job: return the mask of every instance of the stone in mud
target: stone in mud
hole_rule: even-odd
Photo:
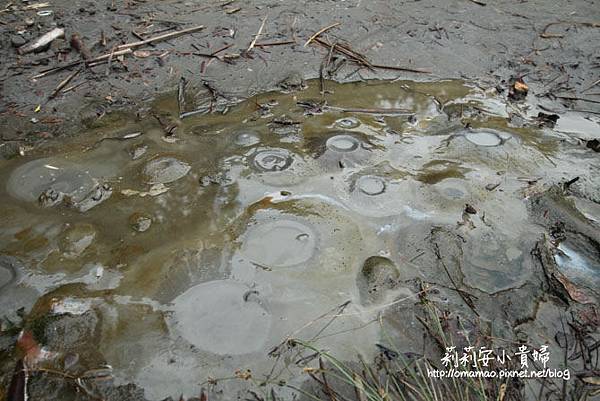
[[[148,215],[142,212],[137,212],[132,214],[129,218],[129,223],[133,230],[139,232],[143,232],[147,231],[150,227],[152,223],[152,218]]]
[[[293,72],[281,81],[279,82],[278,86],[284,91],[289,92],[301,90],[307,87],[302,75],[298,72]]]
[[[67,206],[75,208],[81,212],[85,212],[98,205],[106,200],[111,196],[113,191],[111,186],[107,184],[99,184],[83,199],[78,201],[74,201],[69,197],[65,197],[65,202]]]
[[[588,140],[586,143],[586,147],[596,152],[600,152],[600,141],[597,139],[591,139],[593,140]]]
[[[142,157],[146,153],[148,149],[148,145],[138,145],[131,147],[128,151],[129,154],[132,159],[132,160],[136,160]]]
[[[242,247],[242,252],[250,261],[266,268],[289,267],[298,265],[310,259],[313,255],[317,246],[317,240],[316,235],[310,227],[298,221],[286,219],[277,219],[279,220],[262,223],[252,228],[246,233]]]
[[[82,223],[71,226],[63,232],[59,241],[59,246],[65,257],[70,258],[75,258],[81,256],[92,243],[96,236],[96,229],[90,224]]]
[[[17,48],[22,46],[26,43],[26,39],[24,38],[20,35],[11,35],[11,43],[13,47]]]
[[[379,256],[371,256],[365,260],[357,278],[357,283],[362,304],[376,303],[385,300],[386,292],[395,288],[398,282],[400,276],[399,271],[394,262],[387,258]]]
[[[145,165],[143,172],[145,178],[145,182],[149,184],[164,184],[173,182],[187,175],[191,168],[188,164],[173,157],[160,157],[152,160]]]
[[[195,346],[205,351],[220,355],[237,355],[253,353],[261,350],[265,347],[271,325],[271,315],[260,302],[250,298],[244,299],[249,287],[233,281],[223,280],[218,280],[201,284],[191,288],[173,301],[174,307],[174,325],[184,339]]]

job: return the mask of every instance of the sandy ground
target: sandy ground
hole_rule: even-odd
[[[401,78],[423,80],[466,78],[490,87],[506,87],[506,81],[513,76],[522,76],[538,96],[557,100],[556,109],[568,108],[598,112],[598,87],[589,87],[598,79],[600,6],[595,1],[494,1],[487,4],[465,0],[454,1],[313,1],[291,2],[276,1],[230,2],[172,1],[81,1],[73,2],[59,0],[40,10],[17,11],[15,7],[26,7],[28,3],[11,6],[0,14],[2,63],[0,67],[1,87],[0,109],[2,125],[11,128],[2,130],[2,140],[24,143],[80,131],[80,121],[110,109],[125,107],[143,109],[145,103],[159,92],[175,88],[181,76],[193,82],[208,81],[219,91],[244,96],[276,87],[280,81],[295,72],[306,78],[318,77],[321,64],[328,50],[315,44],[304,47],[305,40],[318,30],[336,22],[341,24],[322,35],[323,40],[348,44],[375,64],[422,69],[431,73],[417,73],[380,69],[370,70],[350,62],[344,63],[331,77],[339,81]],[[202,31],[138,49],[136,55],[88,69],[71,80],[63,89],[73,89],[49,99],[57,85],[77,69],[71,68],[36,80],[31,78],[42,71],[80,58],[79,54],[68,44],[73,33],[78,33],[94,57],[109,53],[113,46],[140,40],[131,32],[135,31],[145,38],[198,25],[206,26]],[[19,56],[15,47],[56,27],[64,27],[66,40],[57,40],[46,51]],[[291,44],[261,47],[246,52],[265,18],[264,28],[256,44],[295,41]],[[221,60],[192,54],[211,53],[227,45],[231,46],[219,53]],[[53,11],[48,17],[37,14],[46,10]],[[585,98],[590,100],[576,101],[565,98]],[[106,45],[101,44],[104,34]]]

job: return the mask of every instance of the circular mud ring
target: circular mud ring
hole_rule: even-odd
[[[220,355],[237,355],[253,353],[262,350],[270,333],[271,321],[271,314],[253,297],[247,297],[248,287],[242,284],[226,280],[218,280],[204,283],[191,288],[173,300],[174,308],[174,325],[184,339],[198,348]]]
[[[257,134],[251,131],[243,131],[235,134],[234,143],[239,146],[244,147],[251,146],[259,143],[260,139]]]
[[[284,149],[265,149],[257,152],[252,159],[252,164],[254,168],[261,172],[272,172],[283,171],[289,168],[293,162],[293,158],[290,152]]]
[[[455,178],[447,178],[433,185],[442,197],[451,200],[456,200],[465,199],[468,195],[468,190],[464,183],[464,180],[459,179]]]
[[[350,117],[345,117],[347,118],[342,118],[337,120],[335,123],[336,126],[343,129],[352,129],[357,127],[361,124],[360,123],[357,119]]]
[[[164,184],[173,182],[187,175],[191,168],[188,164],[172,157],[159,157],[148,162],[144,168],[143,173],[145,177],[145,182],[149,184]]]
[[[317,245],[317,240],[315,232],[309,226],[294,220],[282,219],[275,221],[271,221],[259,224],[253,227],[246,233],[241,250],[242,254],[252,262],[264,267],[273,268],[283,268],[298,265],[308,260],[314,255]]]
[[[337,152],[351,152],[356,150],[360,145],[360,141],[354,137],[350,135],[337,135],[332,137],[327,140],[326,145],[327,149]]]
[[[480,132],[470,132],[465,134],[465,138],[470,142],[478,146],[487,147],[493,147],[501,145],[503,141],[501,137],[495,133],[491,132],[482,131]]]
[[[7,185],[7,191],[16,198],[30,202],[36,202],[42,193],[49,192],[67,195],[76,202],[81,200],[96,187],[97,182],[90,174],[79,167],[63,161],[55,161],[48,159],[39,159],[27,163],[14,170],[9,179]]]
[[[384,179],[380,177],[370,175],[366,175],[359,178],[356,183],[356,188],[362,193],[370,196],[374,196],[379,195],[385,192],[386,188],[386,184]]]

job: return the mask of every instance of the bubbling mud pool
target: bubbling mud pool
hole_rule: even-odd
[[[85,370],[110,364],[117,383],[135,383],[149,399],[198,394],[208,377],[223,378],[249,368],[256,379],[286,380],[300,387],[306,378],[293,360],[267,356],[288,338],[300,338],[334,353],[339,360],[372,359],[385,328],[389,337],[403,339],[397,346],[408,351],[423,344],[398,307],[409,307],[418,299],[412,280],[436,283],[442,273],[428,247],[444,226],[467,244],[459,253],[464,260],[453,279],[484,299],[524,286],[533,274],[527,256],[543,228],[530,214],[526,202],[542,180],[547,186],[578,175],[593,184],[598,161],[575,142],[575,137],[531,124],[515,126],[508,119],[484,112],[487,104],[496,109],[504,100],[462,81],[400,82],[328,83],[327,107],[300,106],[321,101],[318,82],[310,82],[306,90],[290,94],[266,93],[231,107],[226,113],[198,114],[179,120],[175,95],[164,95],[153,104],[151,114],[162,117],[129,122],[129,116],[100,121],[81,136],[52,143],[22,158],[0,161],[0,254],[0,304],[6,317],[14,319],[22,306],[29,315],[23,321],[56,356],[50,363],[57,369]],[[556,260],[565,273],[575,272],[577,282],[598,282],[598,265],[588,261],[596,249],[565,244]],[[226,382],[220,390],[230,400],[243,385]],[[159,121],[167,116],[176,124],[167,134]],[[596,204],[598,193],[591,189],[581,199]],[[56,326],[72,330],[67,337],[57,335]],[[436,243],[443,253],[452,254],[454,248]],[[386,113],[392,107],[406,112]],[[492,312],[481,318],[494,320]]]

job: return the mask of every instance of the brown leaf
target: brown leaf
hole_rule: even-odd
[[[571,299],[577,302],[584,304],[590,304],[594,302],[587,294],[580,289],[575,286],[571,281],[561,274],[557,274],[556,277],[560,282],[563,286],[569,295]]]

